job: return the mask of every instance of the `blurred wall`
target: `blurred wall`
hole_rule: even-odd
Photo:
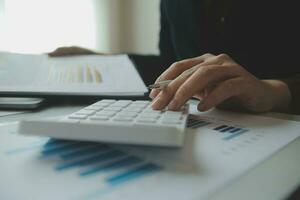
[[[24,1],[16,0],[0,0],[0,50],[4,50],[27,53],[38,53],[51,51],[60,46],[68,46],[73,45],[80,46],[105,53],[127,53],[154,54],[158,53],[159,20],[160,16],[159,9],[159,4],[160,0],[42,0],[28,0]]]
[[[160,17],[159,12],[159,0],[95,0],[94,3],[95,7],[96,27],[96,50],[104,52],[111,52],[115,53],[124,52],[147,54],[158,54],[159,25],[160,27],[159,20]]]
[[[4,0],[0,0],[0,38],[2,35],[2,30],[3,32],[2,28],[3,30],[4,16]]]

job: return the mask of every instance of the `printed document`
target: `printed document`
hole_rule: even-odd
[[[142,96],[147,92],[147,88],[127,55],[111,55],[107,56],[95,55],[72,56],[55,58],[49,57],[45,54],[37,55],[0,52],[0,93],[11,94],[25,94],[60,95],[75,95],[98,96]]]
[[[206,200],[248,171],[262,162],[300,136],[300,123],[296,122],[215,110],[203,113],[197,112],[195,106],[190,108],[192,114],[187,127],[187,137],[183,148],[169,148],[161,147],[121,145],[75,141],[56,140],[50,138],[22,136],[16,133],[16,125],[0,125],[0,161],[1,165],[0,176],[0,199],[15,199],[30,200],[34,199],[53,200],[96,200],[101,199],[120,200],[124,199],[139,200],[167,199],[178,200]]]

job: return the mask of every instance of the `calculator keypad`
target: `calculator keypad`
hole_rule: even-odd
[[[179,125],[183,123],[187,114],[187,108],[185,105],[180,111],[158,110],[154,110],[151,108],[150,101],[114,100],[106,99],[108,100],[102,100],[86,107],[68,116],[67,118],[63,119],[64,121],[73,120],[71,121],[77,120],[81,123],[122,123],[145,124],[170,125],[170,126]]]

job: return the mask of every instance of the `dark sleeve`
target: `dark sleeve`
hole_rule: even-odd
[[[160,7],[160,28],[159,43],[159,47],[160,55],[145,55],[129,54],[130,59],[133,61],[138,71],[142,77],[146,85],[153,83],[159,75],[169,67],[172,63],[176,61],[174,51],[173,45],[171,37],[171,29],[166,10],[166,4],[165,0],[161,0]]]
[[[298,74],[292,77],[281,80],[287,83],[287,84],[291,93],[292,99],[292,100],[289,107],[289,113],[294,114],[300,115],[300,74]]]

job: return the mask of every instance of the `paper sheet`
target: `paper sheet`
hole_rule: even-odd
[[[41,199],[70,199],[79,200],[102,199],[181,199],[206,199],[211,195],[237,178],[248,170],[254,167],[300,136],[300,123],[295,122],[227,112],[222,112],[216,110],[204,113],[198,113],[192,106],[193,119],[188,123],[191,128],[187,128],[187,137],[183,148],[168,148],[146,147],[65,141],[50,140],[46,138],[20,136],[15,133],[17,126],[0,126],[0,161],[1,165],[0,176],[0,199],[20,199],[24,200]]]
[[[141,96],[148,91],[141,78],[127,55],[121,55],[103,56],[97,55],[75,56],[53,58],[43,55],[19,54],[0,52],[0,92],[7,92],[12,93],[16,92],[49,94],[56,95],[66,95],[64,94],[75,95],[112,96]]]

